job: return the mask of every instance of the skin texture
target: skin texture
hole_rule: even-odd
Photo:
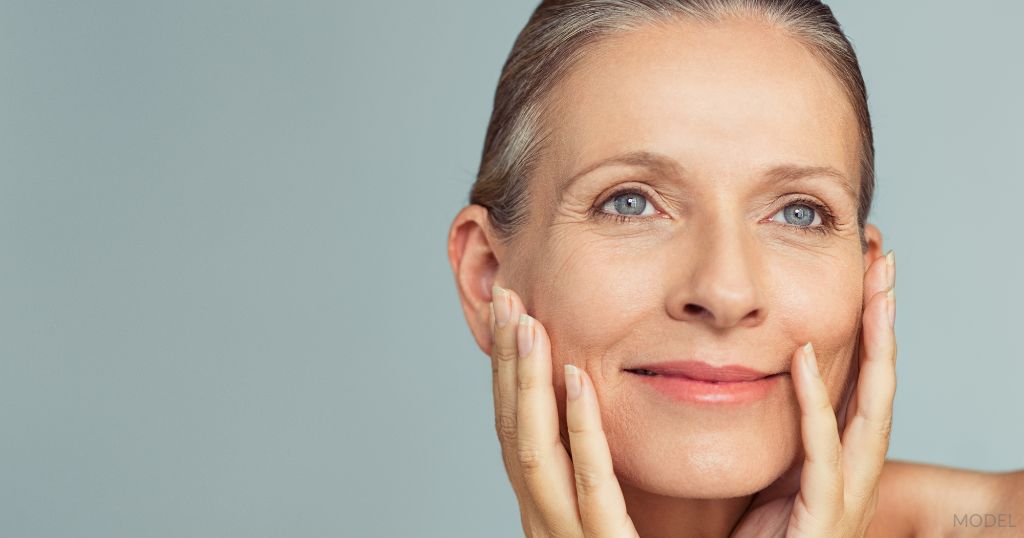
[[[821,178],[808,178],[801,185],[767,189],[758,183],[761,168],[784,163],[834,166],[850,178],[858,177],[856,119],[836,82],[800,44],[755,22],[707,27],[686,24],[631,35],[608,42],[573,73],[556,94],[561,98],[553,124],[572,127],[557,130],[552,159],[538,181],[550,185],[605,156],[641,149],[671,156],[689,171],[683,178],[622,166],[602,169],[571,185],[557,201],[551,189],[538,189],[538,217],[521,242],[533,251],[510,285],[525,296],[528,310],[551,327],[556,356],[583,368],[592,376],[603,406],[614,461],[624,484],[671,497],[729,498],[761,489],[794,463],[800,445],[797,407],[790,378],[762,404],[724,410],[658,407],[637,396],[636,382],[620,368],[660,360],[697,358],[713,364],[738,363],[771,373],[788,370],[791,352],[807,341],[814,342],[834,406],[848,376],[858,329],[865,264],[855,223],[856,199]],[[629,225],[589,218],[586,211],[622,184],[648,185],[649,201],[670,217]],[[824,201],[845,225],[840,233],[823,237],[783,222],[764,223],[787,205],[774,199],[793,191]]]
[[[542,324],[525,314],[521,300],[513,292],[495,286],[491,306],[492,330],[491,353],[494,384],[496,426],[506,468],[518,498],[527,536],[669,536],[826,536],[837,537],[862,536],[871,519],[877,495],[877,480],[887,446],[895,378],[894,367],[895,349],[891,288],[895,275],[892,256],[876,259],[866,274],[867,302],[860,378],[850,411],[854,413],[839,444],[837,422],[810,346],[793,356],[792,370],[800,406],[802,436],[806,454],[803,464],[786,473],[772,486],[756,494],[744,513],[725,520],[707,512],[682,520],[681,508],[694,500],[663,497],[660,504],[627,489],[624,496],[614,472],[592,381],[586,373],[566,364],[566,423],[572,457],[571,462],[558,435],[552,384],[550,340]]]
[[[647,536],[692,536],[763,535],[765,529],[782,532],[796,521],[801,535],[816,536],[807,522],[831,518],[842,523],[830,536],[860,536],[871,520],[891,419],[895,348],[885,311],[886,272],[879,229],[866,224],[868,252],[862,252],[856,223],[860,144],[855,116],[838,83],[803,45],[758,20],[735,20],[708,26],[686,21],[634,31],[598,44],[553,91],[551,144],[529,185],[529,218],[521,233],[508,243],[497,240],[481,206],[468,206],[454,219],[448,251],[466,318],[481,350],[491,355],[495,375],[496,425],[528,535]],[[622,369],[656,361],[688,359],[748,366],[768,373],[785,372],[774,390],[762,401],[730,407],[668,404]],[[514,333],[506,327],[504,351],[495,347],[490,309],[494,284],[511,289],[512,328],[522,312],[534,317],[543,367],[518,385],[548,390],[524,401],[533,411],[517,410]],[[844,424],[848,383],[858,379],[856,365],[871,363],[874,379],[849,405],[872,412],[873,421],[851,420],[855,433],[844,432],[843,451],[861,455],[841,460],[838,435]],[[852,193],[830,178],[817,174],[783,184],[766,182],[765,170],[783,164],[832,167],[849,181]],[[782,209],[809,201],[828,208],[837,226],[822,235],[788,219]],[[568,184],[568,179],[603,159],[633,151],[653,152],[676,162],[670,166],[614,165],[598,168]],[[616,215],[610,196],[624,187],[645,197],[648,209],[628,222],[594,216],[602,211]],[[567,410],[564,363],[583,370],[584,402],[575,413],[576,439],[570,443],[573,414]],[[812,341],[821,381],[798,372],[799,347]],[[578,496],[581,460],[595,491],[565,506],[575,476]],[[524,445],[521,431],[529,427],[534,435],[562,446],[561,456],[548,444]],[[867,324],[872,329],[873,360],[857,347]],[[801,476],[809,446],[826,455]],[[854,502],[843,506],[843,472],[848,489],[856,487]],[[516,415],[535,418],[518,426]],[[808,518],[808,505],[822,511]],[[539,467],[537,454],[551,455]],[[811,227],[829,224],[816,218]]]
[[[791,378],[786,377],[764,402],[725,409],[656,405],[622,367],[651,361],[696,358],[715,364],[736,363],[768,372],[789,371],[792,352],[805,343],[813,342],[833,407],[838,404],[855,349],[866,263],[856,227],[856,198],[830,181],[815,176],[786,186],[765,185],[760,178],[764,168],[787,163],[835,167],[854,182],[859,175],[856,119],[837,82],[801,44],[754,20],[707,26],[687,23],[635,32],[602,43],[557,87],[552,148],[530,184],[532,217],[521,235],[509,246],[495,245],[503,283],[523,297],[527,311],[544,323],[551,336],[556,388],[565,361],[581,367],[593,379],[614,464],[624,488],[647,506],[675,509],[675,514],[713,514],[725,525],[747,506],[751,494],[767,487],[800,458],[799,411]],[[621,185],[646,186],[647,201],[668,218],[623,224],[589,217],[587,211]],[[599,169],[556,194],[567,178],[595,161],[635,149],[667,154],[687,170],[683,175],[641,167],[618,166]],[[796,194],[826,203],[843,228],[823,235],[798,229],[778,214]],[[873,232],[872,259],[880,254],[878,234]],[[675,499],[726,499],[685,505]],[[487,337],[480,331],[481,348],[487,348]]]

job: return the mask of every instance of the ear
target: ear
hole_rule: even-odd
[[[864,233],[868,248],[864,254],[864,270],[866,271],[873,261],[883,255],[883,240],[881,231],[874,224],[866,223]]]
[[[470,329],[479,347],[485,354],[490,355],[491,342],[490,313],[489,304],[492,300],[492,287],[496,282],[499,265],[499,254],[500,246],[493,236],[487,209],[482,206],[474,204],[465,207],[457,214],[449,230],[447,250],[462,308]]]

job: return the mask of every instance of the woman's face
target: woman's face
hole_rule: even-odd
[[[711,498],[744,495],[762,489],[802,457],[798,407],[791,378],[785,373],[763,398],[744,403],[714,404],[672,401],[625,368],[662,361],[699,360],[713,365],[738,364],[769,373],[788,372],[795,349],[811,340],[834,405],[839,404],[859,334],[865,262],[856,225],[860,143],[855,115],[837,80],[798,42],[753,20],[704,25],[688,22],[630,32],[597,45],[554,91],[551,143],[530,184],[530,221],[502,258],[498,280],[516,291],[549,332],[564,429],[563,362],[584,368],[594,381],[616,470],[624,484],[670,496]],[[801,167],[828,167],[837,174],[797,174]],[[828,209],[837,223],[833,229],[823,211],[807,212],[816,204]],[[633,158],[598,166],[603,160],[636,153]],[[622,188],[630,194],[613,197]]]

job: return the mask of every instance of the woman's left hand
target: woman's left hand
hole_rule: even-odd
[[[732,538],[763,537],[863,537],[874,515],[878,497],[879,480],[888,448],[896,383],[895,369],[896,345],[893,324],[895,303],[892,288],[895,278],[895,266],[883,256],[875,260],[865,274],[863,328],[859,344],[859,375],[854,393],[848,403],[848,413],[839,414],[845,426],[840,444],[837,417],[818,371],[813,351],[805,356],[802,348],[795,353],[791,371],[801,411],[801,430],[805,457],[802,463],[789,471],[770,486],[757,494],[731,534]]]

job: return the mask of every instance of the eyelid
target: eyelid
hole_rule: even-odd
[[[819,209],[827,216],[833,216],[834,214],[827,203],[811,195],[795,192],[791,192],[782,195],[776,198],[770,205],[776,205],[780,210],[790,205],[801,203],[808,205],[817,210]],[[776,214],[778,211],[777,209],[772,215]]]

